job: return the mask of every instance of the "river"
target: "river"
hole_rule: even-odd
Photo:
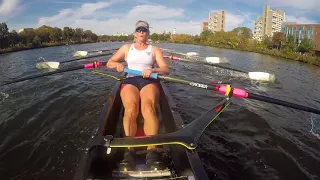
[[[79,70],[22,82],[6,86],[0,87],[0,179],[71,179],[92,129],[93,122],[97,119],[107,97],[115,82],[114,80],[91,73],[87,70]],[[228,109],[212,124],[206,130],[199,145],[198,152],[211,179],[320,179],[320,139],[316,136],[319,132],[320,116],[314,114],[253,100],[241,99],[234,99]],[[194,51],[199,53],[203,56],[214,56],[225,57],[231,62],[229,66],[247,71],[264,71],[275,74],[277,80],[273,83],[263,83],[249,80],[238,73],[206,65],[182,62],[169,62],[170,74],[186,78],[210,82],[219,80],[231,82],[232,86],[242,88],[254,93],[268,96],[319,109],[320,105],[320,68],[294,61],[275,58],[270,56],[253,53],[193,45],[169,44],[156,44],[163,48],[184,52]],[[35,64],[42,61],[60,61],[72,59],[72,54],[77,50],[93,50],[119,47],[123,43],[97,43],[54,47],[22,51],[0,55],[0,82],[38,73],[35,68]],[[215,105],[217,99],[220,95],[204,90],[173,83],[167,83],[167,87],[172,95],[181,115],[186,123],[190,122]],[[72,65],[79,64],[93,60],[106,60],[105,57],[73,62]]]

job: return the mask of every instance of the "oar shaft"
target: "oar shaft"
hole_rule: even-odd
[[[177,83],[188,85],[194,87],[205,89],[211,90],[215,90],[216,86],[214,85],[209,84],[207,83],[195,82],[187,80],[177,78],[173,77],[167,76],[158,75],[157,78],[161,80]]]
[[[1,84],[1,86],[6,85],[12,84],[14,83],[21,82],[27,80],[38,78],[60,73],[71,71],[82,69],[96,68],[100,66],[102,66],[106,64],[106,62],[92,62],[94,63],[89,63],[87,64],[74,67],[73,67],[66,69],[61,69],[56,71],[50,72],[34,75],[33,75],[26,77],[14,80],[9,82],[4,82],[6,83]]]
[[[66,69],[62,69],[57,71],[50,72],[34,75],[29,76],[22,78],[14,80],[9,82],[5,82],[4,84],[0,84],[2,85],[0,86],[7,85],[15,83],[24,81],[37,78],[42,77],[48,76],[51,75],[65,72],[70,71],[81,69],[83,69],[83,66],[79,66],[81,67],[75,67]]]
[[[287,107],[289,107],[295,109],[301,110],[318,114],[320,114],[320,110],[319,110],[312,108],[289,102],[288,102],[281,100],[269,97],[261,95],[254,94],[252,93],[248,93],[248,97],[247,98],[271,103],[281,105]]]
[[[60,62],[60,64],[67,63],[80,60],[85,59],[91,58],[104,56],[113,55],[113,53],[108,53],[104,54],[101,54],[92,56],[79,58],[70,60],[65,60],[67,61]]]
[[[210,65],[212,66],[221,68],[230,70],[234,71],[248,74],[249,72],[237,69],[232,68],[219,65],[211,63],[206,62],[202,60],[193,61],[189,59],[177,57],[175,56],[164,56],[164,58],[169,58],[171,60],[185,61],[188,62],[198,63]]]
[[[113,49],[109,49],[99,50],[87,51],[88,53],[101,52],[99,51],[103,52],[108,51],[117,50],[120,48],[115,48]]]

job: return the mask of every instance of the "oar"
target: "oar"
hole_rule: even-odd
[[[187,80],[169,76],[160,75],[156,73],[151,73],[150,78],[158,79],[187,85],[194,87],[206,89],[215,91],[219,93],[228,96],[232,97],[231,96],[240,98],[244,98],[253,99],[257,100],[274,104],[281,105],[287,107],[304,111],[320,114],[320,110],[289,102],[269,97],[256,94],[248,92],[245,90],[237,88],[233,88],[232,89],[230,85],[215,85],[203,83],[195,82]],[[142,75],[141,71],[134,70],[125,68],[124,71],[125,72],[137,75]]]
[[[185,53],[177,52],[172,50],[161,48],[161,50],[165,51],[169,51],[169,52],[182,55],[190,57],[193,56],[199,56],[199,53],[195,52],[189,52]]]
[[[274,82],[275,80],[275,76],[276,75],[265,72],[248,72],[232,68],[216,65],[221,62],[219,57],[204,57],[198,56],[199,54],[194,52],[182,53],[167,49],[163,49],[161,50],[172,52],[170,53],[178,54],[191,58],[197,57],[196,61],[197,60],[200,58],[206,59],[203,61],[207,63],[206,64],[212,65],[218,67],[235,71],[245,73],[249,76],[250,79],[254,80],[263,81]],[[189,61],[191,60],[184,58],[179,59],[182,60]]]
[[[188,52],[185,54],[186,53],[182,53],[171,51],[169,51],[170,53],[182,55],[190,58],[196,58],[194,57],[198,58],[196,60],[204,59],[203,60],[203,61],[211,64],[228,64],[229,62],[227,58],[213,57],[203,57],[199,56],[199,54],[195,52]]]
[[[75,59],[63,61],[63,62],[48,61],[46,62],[40,62],[36,64],[36,68],[39,69],[47,69],[52,68],[50,69],[55,69],[59,68],[59,66],[60,64],[72,62],[84,59],[92,58],[97,57],[112,55],[114,53],[105,53],[107,54],[102,54],[91,56]]]
[[[50,72],[39,74],[29,76],[22,78],[17,79],[12,81],[5,82],[2,84],[0,86],[7,85],[15,83],[20,82],[27,80],[38,78],[60,73],[65,72],[73,71],[77,70],[82,69],[96,68],[101,66],[106,65],[106,62],[92,62],[94,63],[90,63],[74,67],[72,67],[65,69],[61,69],[56,71]]]
[[[185,61],[188,62],[198,63],[198,62],[206,64],[217,67],[230,70],[237,72],[240,72],[248,75],[249,79],[260,81],[273,82],[275,81],[275,76],[276,75],[265,72],[249,72],[232,68],[223,66],[222,65],[214,64],[208,62],[202,61],[196,61],[184,58],[182,58],[174,56],[164,56],[164,58],[167,58],[171,60]]]
[[[229,61],[225,58],[213,57],[206,57],[202,60],[200,60],[196,59],[197,62],[198,61],[203,62],[211,65],[214,64],[223,64],[223,63],[227,64],[228,62]],[[196,61],[195,60],[191,59],[182,58],[174,56],[170,55],[172,56],[165,56],[163,57],[168,58],[172,60],[180,60],[194,62]]]
[[[73,56],[78,57],[82,57],[87,56],[88,53],[101,53],[106,51],[117,50],[120,48],[115,48],[113,49],[108,49],[100,50],[86,51],[76,51]]]

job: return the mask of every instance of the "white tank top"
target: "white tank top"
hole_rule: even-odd
[[[130,69],[142,71],[146,69],[152,69],[154,66],[155,60],[154,62],[152,51],[152,45],[148,45],[148,47],[144,50],[137,50],[134,46],[134,44],[133,43],[130,47],[127,57],[127,62],[129,70]],[[127,77],[131,77],[136,76],[138,75],[130,74],[128,72]]]

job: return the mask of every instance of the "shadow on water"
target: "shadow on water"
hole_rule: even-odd
[[[115,81],[111,79],[92,74],[87,70],[81,70],[27,81],[0,88],[0,179],[71,179],[78,163],[84,147],[92,131],[92,126],[99,114]],[[201,139],[198,151],[205,167],[211,179],[320,179],[320,154],[320,141],[313,133],[319,131],[317,124],[319,116],[304,112],[257,101],[244,99],[234,99],[233,102],[223,114],[207,128]],[[230,62],[230,66],[246,71],[264,71],[275,74],[277,79],[276,83],[262,83],[248,80],[244,75],[227,70],[206,65],[193,64],[180,62],[169,62],[171,75],[202,81],[220,81],[229,82],[235,87],[244,88],[249,91],[316,108],[320,106],[320,99],[318,95],[320,90],[320,68],[291,61],[285,61],[259,54],[191,45],[165,44],[158,44],[162,47],[182,52],[194,51],[199,52],[204,56],[213,56],[226,57]],[[68,47],[56,47],[23,51],[4,55],[0,55],[0,82],[31,74],[36,73],[35,64],[45,60],[55,60],[60,61],[72,59],[72,54],[77,50],[95,50],[119,47],[122,43],[98,43],[92,44],[75,45]],[[179,112],[187,124],[215,105],[221,96],[212,92],[174,83],[166,83]],[[94,59],[79,61],[69,64],[74,66]],[[93,60],[106,60],[105,56]]]

